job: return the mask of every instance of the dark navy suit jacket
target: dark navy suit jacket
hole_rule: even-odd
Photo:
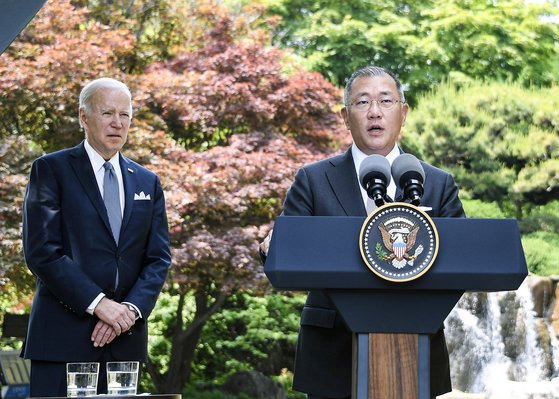
[[[118,247],[112,235],[106,210],[83,142],[77,146],[40,157],[33,163],[23,209],[23,242],[25,257],[28,267],[36,275],[36,288],[23,355],[28,359],[66,362],[73,361],[91,361],[99,359],[106,348],[95,348],[90,337],[98,319],[85,312],[87,308],[101,291],[117,302],[128,301],[140,308],[142,316],[129,331],[116,338],[109,346],[115,359],[132,360],[145,360],[147,353],[147,319],[151,312],[164,282],[170,262],[170,253],[167,222],[163,192],[158,176],[121,155],[120,160],[125,193],[125,205]],[[142,192],[151,199],[135,200],[135,195]],[[115,277],[118,268],[119,284],[115,289]]]
[[[351,369],[352,335],[326,295],[319,291],[310,291],[302,314],[295,365],[293,389],[315,395],[333,398],[351,396]],[[291,216],[367,216],[359,186],[351,149],[344,154],[303,167],[298,172],[284,202],[283,215]],[[421,206],[432,207],[427,213],[433,217],[465,217],[458,195],[458,189],[451,174],[421,161],[426,175]],[[431,336],[431,395],[437,395],[451,390],[448,357],[443,330]],[[398,187],[395,200],[401,200],[402,192]]]

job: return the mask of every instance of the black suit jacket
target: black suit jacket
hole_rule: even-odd
[[[85,312],[87,308],[101,291],[118,302],[129,301],[139,308],[143,316],[130,331],[116,338],[109,346],[115,359],[145,360],[147,353],[147,319],[154,306],[164,282],[170,262],[170,253],[166,213],[162,188],[158,176],[121,155],[120,160],[125,192],[125,205],[118,246],[112,235],[106,210],[83,142],[76,147],[43,156],[33,162],[23,208],[23,245],[27,265],[36,276],[36,288],[23,355],[28,359],[65,362],[98,360],[106,348],[94,348],[90,338],[97,319]],[[139,200],[136,195],[142,192],[150,199]],[[119,286],[114,287],[117,268],[119,275]]]
[[[321,291],[310,291],[301,318],[293,386],[295,390],[319,396],[332,397],[346,397],[351,395],[351,359],[352,335],[328,298]],[[284,202],[283,215],[291,216],[367,216],[359,186],[351,149],[344,154],[303,167],[298,172]],[[458,189],[451,175],[422,161],[425,172],[424,194],[420,205],[433,208],[426,212],[433,217],[465,217],[458,195]],[[438,395],[451,390],[448,356],[442,328],[431,337],[431,395]],[[396,200],[401,200],[402,193],[399,187],[396,192]]]

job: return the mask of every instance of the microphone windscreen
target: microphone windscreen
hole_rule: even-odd
[[[377,154],[372,154],[374,155],[367,156],[362,162],[359,169],[359,180],[362,186],[366,189],[367,187],[367,182],[371,176],[382,179],[387,186],[391,180],[390,164],[386,158],[382,156]]]
[[[400,181],[403,175],[409,172],[413,172],[414,178],[421,179],[421,183],[423,183],[425,179],[425,173],[423,168],[420,162],[414,155],[410,154],[401,154],[393,161],[391,169],[392,175],[395,181],[398,185],[402,186],[404,182]]]

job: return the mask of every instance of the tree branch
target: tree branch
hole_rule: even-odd
[[[204,311],[198,312],[198,308],[195,316],[193,320],[186,330],[182,331],[180,335],[179,339],[186,340],[188,336],[192,334],[195,330],[206,322],[223,304],[227,296],[227,295],[223,289],[221,289],[218,295],[213,303]]]

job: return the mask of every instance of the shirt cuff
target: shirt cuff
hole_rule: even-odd
[[[142,315],[138,307],[135,305],[129,302],[122,302],[122,304],[125,304],[130,306],[136,310],[138,317],[137,316],[136,320],[142,318]]]
[[[101,292],[91,303],[86,310],[87,313],[91,315],[93,315],[96,307],[103,297],[105,297],[105,294]]]

